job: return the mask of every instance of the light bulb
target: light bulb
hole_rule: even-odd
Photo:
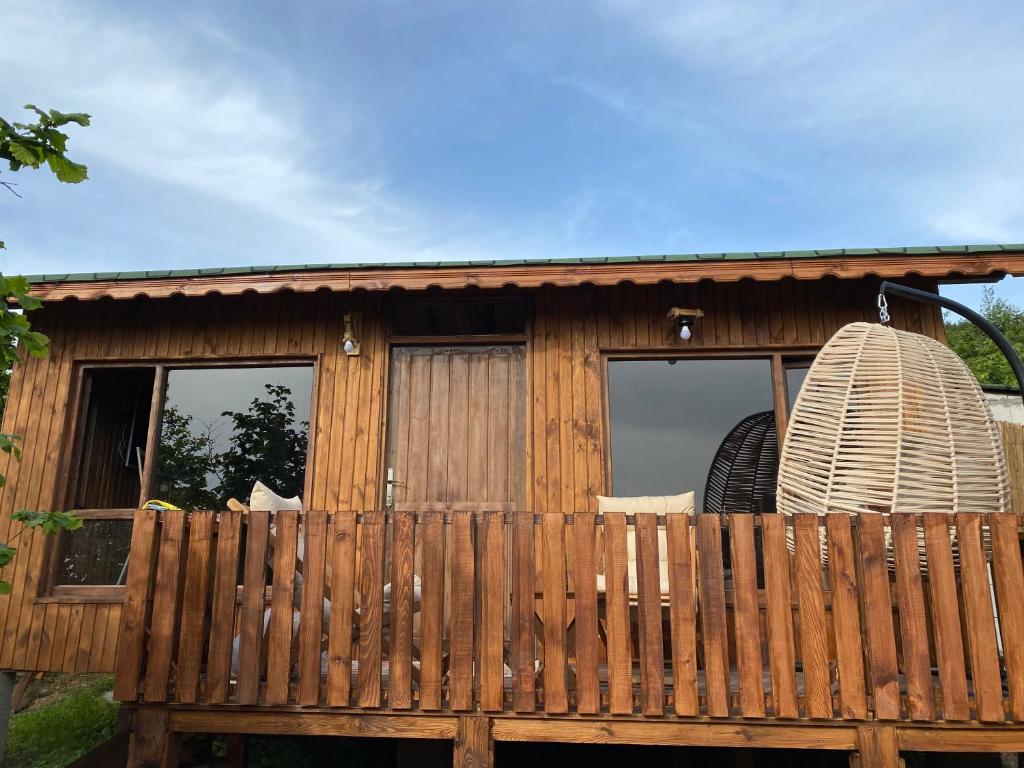
[[[689,325],[681,325],[679,336],[682,341],[689,341],[691,338],[691,333]]]
[[[355,349],[355,345],[352,339],[345,339],[343,346],[344,351],[348,354],[351,354]]]

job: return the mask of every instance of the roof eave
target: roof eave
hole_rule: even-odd
[[[320,269],[313,265],[289,270],[246,271],[242,270],[219,271],[182,277],[174,275],[66,281],[54,280],[34,283],[32,294],[48,302],[66,299],[93,300],[101,298],[128,299],[139,297],[198,296],[210,294],[235,295],[250,292],[258,293],[367,290],[382,291],[399,288],[408,290],[482,288],[594,285],[613,285],[627,281],[639,285],[663,282],[693,283],[708,279],[724,283],[742,280],[774,281],[789,277],[808,281],[828,276],[850,279],[872,276],[889,279],[913,275],[936,278],[981,278],[1005,275],[1024,275],[1024,247],[1013,251],[1001,246],[986,250],[965,246],[922,253],[912,247],[888,252],[821,252],[796,258],[749,254],[750,258],[710,257],[680,261],[650,259],[625,261],[605,260],[581,262],[500,262],[466,265],[381,265]]]

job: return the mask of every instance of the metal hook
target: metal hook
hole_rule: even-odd
[[[884,292],[879,292],[877,299],[877,305],[879,312],[879,322],[886,325],[890,320],[890,315],[888,309],[887,301]]]

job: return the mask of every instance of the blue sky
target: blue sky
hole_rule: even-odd
[[[1017,2],[732,3],[613,0],[592,3],[366,2],[329,3],[185,2],[172,3],[1,2],[5,25],[0,55],[0,114],[13,119],[24,103],[92,113],[92,127],[74,131],[71,156],[89,164],[91,179],[74,188],[41,173],[2,177],[17,181],[23,198],[0,197],[1,266],[5,272],[55,272],[302,262],[541,257],[1024,241],[1024,45],[1024,6]],[[998,292],[1024,305],[1023,281],[1003,281]],[[978,290],[956,292],[976,303]]]

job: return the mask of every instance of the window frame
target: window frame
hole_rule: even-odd
[[[820,346],[781,348],[768,349],[755,347],[666,349],[656,348],[625,351],[619,350],[601,350],[603,444],[604,464],[604,484],[603,495],[614,495],[612,467],[609,367],[610,361],[688,360],[757,359],[770,361],[773,407],[780,450],[783,442],[790,414],[786,384],[786,368],[809,366],[820,350]]]
[[[126,360],[75,360],[73,376],[73,404],[67,416],[62,444],[72,446],[63,455],[58,474],[58,508],[71,511],[82,520],[133,520],[138,507],[151,498],[156,466],[155,458],[166,395],[167,377],[170,370],[187,369],[279,367],[308,367],[312,369],[312,382],[305,470],[303,481],[303,499],[309,499],[313,475],[314,449],[321,355],[278,356],[258,355],[213,359],[201,358],[167,359],[145,358]],[[108,508],[70,509],[79,490],[78,486],[85,449],[84,441],[89,407],[90,387],[90,372],[117,368],[154,368],[154,374],[139,500],[136,508]],[[61,531],[47,543],[35,602],[123,603],[126,585],[78,585],[57,583],[61,548],[67,532]]]

